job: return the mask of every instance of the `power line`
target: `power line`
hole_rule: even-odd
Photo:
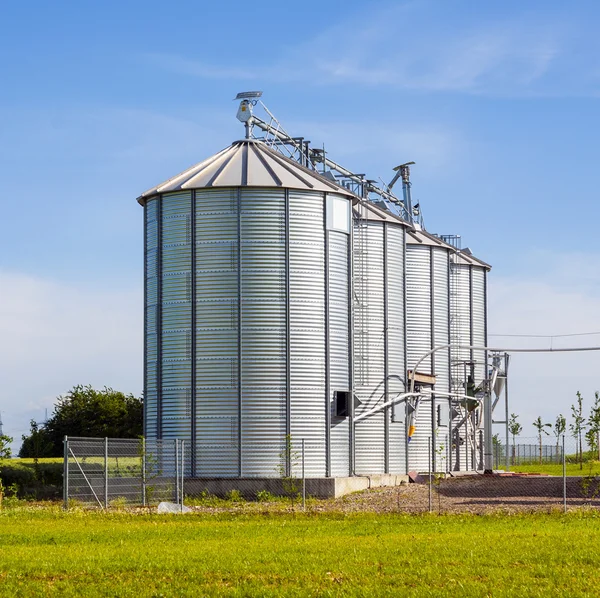
[[[492,337],[509,337],[532,338],[557,338],[574,337],[581,336],[600,335],[600,332],[587,332],[585,333],[575,333],[567,334],[547,335],[525,334],[488,334],[488,336]]]

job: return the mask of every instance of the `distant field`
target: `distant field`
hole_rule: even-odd
[[[510,472],[527,473],[539,473],[549,475],[562,476],[562,464],[528,464],[510,466]],[[583,468],[580,468],[580,465],[575,463],[566,463],[566,472],[567,476],[579,476],[600,475],[600,461],[583,462]]]
[[[8,596],[388,596],[595,596],[600,585],[600,517],[591,510],[566,515],[460,516],[345,514],[196,514],[176,516],[75,511],[65,513],[56,508],[29,508],[0,511],[0,596]]]

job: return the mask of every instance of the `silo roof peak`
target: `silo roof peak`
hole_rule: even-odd
[[[177,175],[143,193],[137,200],[143,204],[148,197],[162,193],[201,188],[230,187],[272,187],[338,193],[354,197],[351,192],[319,173],[303,166],[271,149],[261,141],[250,139],[242,139],[234,142],[228,147],[209,158],[194,165]]]

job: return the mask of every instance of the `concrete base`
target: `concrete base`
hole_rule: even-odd
[[[219,497],[223,497],[232,490],[237,490],[246,499],[256,499],[258,491],[265,490],[275,495],[286,495],[289,488],[281,478],[194,478],[184,480],[184,493],[190,496],[198,495],[205,491]],[[317,498],[336,498],[346,494],[371,488],[395,486],[408,484],[408,476],[387,474],[382,475],[328,478],[305,478],[306,495]],[[299,493],[302,489],[302,479],[294,479],[294,483]]]

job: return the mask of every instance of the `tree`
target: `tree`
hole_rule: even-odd
[[[556,419],[553,429],[553,432],[556,438],[557,459],[559,458],[560,452],[560,439],[564,434],[566,430],[566,418],[561,414],[559,414]]]
[[[43,458],[52,456],[53,450],[53,446],[47,436],[45,430],[40,428],[38,423],[34,420],[30,420],[30,431],[29,435],[22,435],[22,439],[23,443],[19,453],[20,456],[26,456],[34,459],[34,467],[39,478],[39,458]]]
[[[89,386],[77,385],[65,395],[58,397],[52,415],[43,427],[32,431],[29,436],[23,437],[23,445],[19,454],[22,457],[35,457],[36,447],[40,450],[38,456],[61,456],[63,452],[63,440],[65,435],[70,436],[126,438],[136,438],[143,434],[143,404],[142,399],[106,387],[98,391]]]
[[[578,390],[576,394],[577,398],[577,404],[571,406],[573,421],[569,426],[572,434],[576,441],[576,452],[580,465],[580,469],[583,469],[583,450],[582,452],[583,443],[582,439],[585,420],[583,416],[583,398],[580,392]]]
[[[12,437],[5,435],[0,435],[0,462],[5,459],[10,459],[12,455],[12,451],[10,446],[13,441]]]
[[[510,415],[508,427],[509,427],[509,431],[512,436],[513,441],[512,452],[512,462],[514,466],[515,460],[515,441],[516,437],[521,433],[522,429],[521,424],[517,422],[518,416],[514,413]]]
[[[543,434],[548,435],[546,428],[552,425],[548,423],[543,423],[540,415],[536,420],[534,420],[533,425],[537,430],[538,434],[539,448],[539,463],[542,464],[543,456],[543,449],[542,436]]]
[[[586,439],[591,450],[596,457],[600,460],[600,392],[596,390],[594,402],[588,420],[588,429],[586,433]]]
[[[12,437],[5,435],[0,435],[0,465],[4,459],[10,459],[12,455],[11,447],[10,446],[13,441]],[[4,488],[1,477],[0,480],[0,509],[2,508],[2,504],[4,493]]]

